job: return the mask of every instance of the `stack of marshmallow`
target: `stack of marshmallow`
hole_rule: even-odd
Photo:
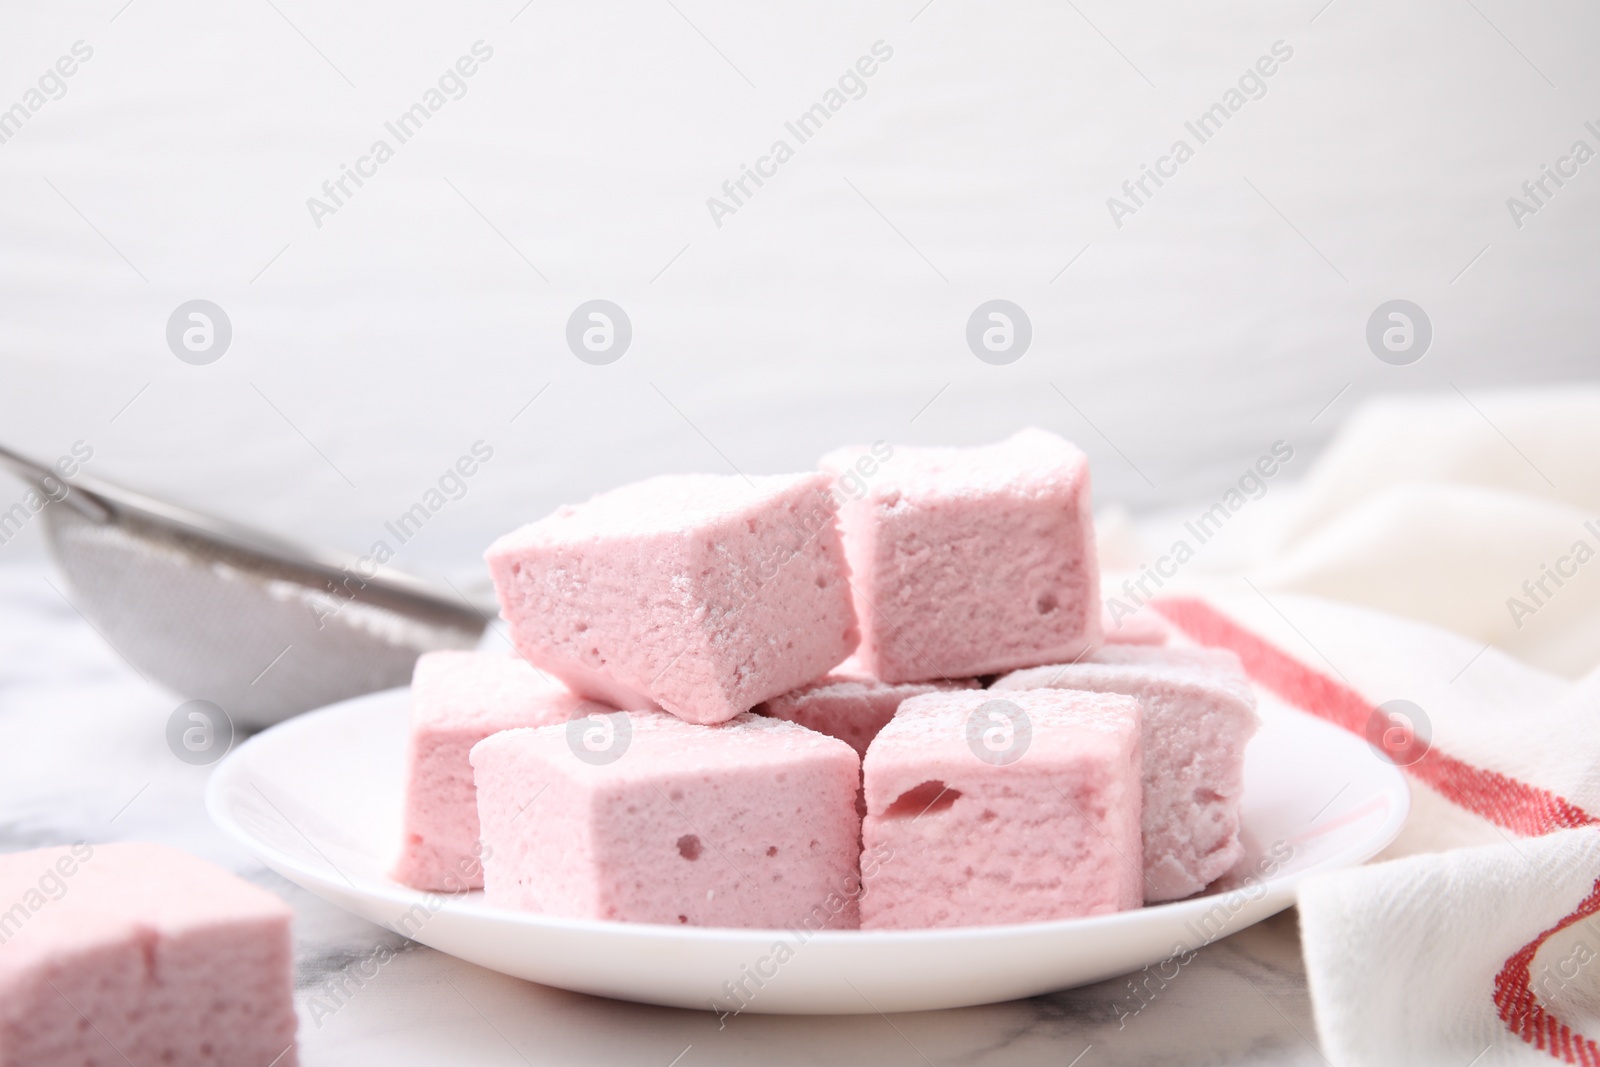
[[[1164,647],[1164,634],[1142,629],[1105,642],[1086,456],[1056,435],[1028,429],[995,446],[966,449],[850,448],[824,456],[820,471],[788,476],[664,476],[605,493],[500,538],[486,554],[518,657],[481,652],[437,652],[419,660],[413,685],[403,844],[393,877],[419,889],[483,888],[490,904],[568,917],[727,927],[910,928],[1037,921],[1112,912],[1198,893],[1241,859],[1238,824],[1244,746],[1257,725],[1252,693],[1231,653]]]

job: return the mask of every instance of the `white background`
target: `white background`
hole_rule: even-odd
[[[1389,390],[1478,399],[1500,386],[1596,378],[1600,161],[1592,162],[1519,230],[1504,201],[1600,120],[1599,15],[1587,4],[1464,0],[1266,4],[725,3],[694,0],[317,5],[300,0],[110,0],[79,4],[8,4],[0,15],[0,110],[82,39],[95,55],[0,151],[0,442],[50,460],[81,439],[96,450],[86,472],[288,534],[360,552],[480,438],[495,457],[394,561],[403,568],[470,581],[489,539],[568,500],[659,471],[799,470],[844,441],[977,444],[1034,423],[1076,439],[1092,456],[1099,503],[1144,509],[1213,499],[1278,438],[1295,445],[1294,479],[1362,399]],[[841,1060],[1063,1063],[1319,1062],[1291,916],[1218,943],[1128,1031],[1115,1027],[1120,981],[1011,1005],[883,1020],[747,1019],[724,1033],[708,1017],[601,1001],[513,981],[417,948],[325,1027],[307,1015],[304,998],[383,939],[370,927],[264,873],[205,821],[198,799],[207,771],[174,762],[161,739],[174,700],[142,682],[43,580],[35,522],[0,555],[0,705],[12,757],[0,778],[0,848],[112,837],[165,840],[241,870],[294,902],[305,1063],[721,1062]],[[747,206],[716,228],[704,203],[880,39],[895,55]],[[1105,203],[1281,39],[1295,55],[1146,207],[1117,229]],[[339,213],[315,227],[305,204],[481,38],[495,56]],[[1033,318],[1034,347],[1010,367],[981,364],[964,344],[967,315],[990,298],[1015,300]],[[584,365],[564,345],[568,314],[597,296],[627,308],[635,342],[613,366]],[[1366,348],[1367,316],[1395,297],[1424,306],[1436,337],[1421,363],[1391,368]],[[225,307],[235,338],[221,360],[191,367],[166,348],[167,317],[195,297]],[[1509,555],[1443,508],[1425,534],[1461,540],[1504,565],[1473,588],[1510,590],[1550,554]],[[1406,572],[1429,589],[1453,584],[1449,554],[1434,570],[1407,556]],[[1550,471],[1530,426],[1494,415]],[[1403,601],[1410,586],[1388,571],[1381,588]],[[0,481],[0,509],[23,490]]]
[[[9,6],[0,29],[0,107],[10,106],[78,39],[95,55],[0,151],[0,441],[50,459],[81,438],[97,449],[88,472],[304,538],[362,551],[478,438],[495,448],[495,459],[395,562],[423,573],[475,573],[484,543],[560,502],[659,471],[796,470],[845,440],[980,443],[1032,422],[1071,436],[1092,454],[1100,503],[1163,504],[1209,495],[1279,437],[1310,455],[1363,395],[1568,379],[1593,375],[1600,160],[1592,163],[1519,231],[1504,201],[1570,146],[1600,114],[1593,52],[1600,16],[1579,2],[1518,6],[1501,0],[1204,5],[853,3],[753,6],[697,1],[411,5],[115,0],[95,4]],[[894,59],[737,214],[715,227],[704,203],[880,39]],[[1146,207],[1117,229],[1104,203],[1280,39],[1294,56]],[[480,38],[495,56],[344,208],[315,228],[305,203]],[[594,296],[618,301],[633,319],[634,345],[614,366],[585,366],[564,347],[566,316]],[[1396,296],[1421,303],[1434,323],[1433,349],[1414,367],[1382,365],[1363,342],[1370,311]],[[994,296],[1017,301],[1033,318],[1034,347],[1013,366],[983,365],[964,346],[967,314]],[[165,346],[165,322],[176,305],[199,296],[220,303],[234,323],[232,348],[209,367],[183,364]]]

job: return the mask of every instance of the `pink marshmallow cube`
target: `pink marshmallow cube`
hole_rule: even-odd
[[[472,751],[485,856],[485,895],[489,904],[562,916],[695,926],[853,928],[858,922],[859,874],[858,757],[847,744],[785,721],[746,714],[718,726],[697,726],[657,712],[617,713],[584,729],[606,733],[595,739],[567,727],[514,730],[484,739]]]
[[[720,723],[824,673],[851,653],[859,639],[828,477],[814,473],[750,478],[707,475],[662,476],[607,492],[498,539],[486,554],[505,618],[519,652],[578,692],[619,707],[660,707],[691,723]]]
[[[1017,671],[996,681],[990,691],[998,695],[1046,687],[1123,694],[1136,698],[1143,707],[1144,778],[1143,857],[1146,903],[1176,900],[1196,893],[1234,867],[1244,853],[1238,838],[1245,749],[1258,724],[1254,693],[1232,653],[1221,650],[1175,647],[1107,646],[1085,662]]]
[[[158,844],[79,844],[0,856],[0,941],[0,1067],[179,1065],[186,1067],[233,1067],[246,1064],[291,1067],[297,1062],[290,907],[273,894],[191,855]]]
[[[1237,654],[1225,649],[1188,645],[1164,645],[1156,647],[1138,644],[1108,643],[1078,662],[1190,670],[1232,679],[1236,683],[1249,684]]]
[[[754,710],[759,713],[797,723],[809,729],[845,741],[864,757],[872,740],[891,719],[904,700],[931,692],[980,688],[975,679],[921,683],[884,683],[848,661],[824,677],[767,701]]]
[[[390,877],[417,889],[458,892],[482,887],[476,798],[469,752],[483,738],[504,730],[564,723],[588,702],[522,660],[508,655],[474,651],[435,651],[419,657],[413,675],[400,852]]]
[[[1146,610],[1121,618],[1114,617],[1110,611],[1102,611],[1102,630],[1106,644],[1129,645],[1164,645],[1169,641],[1170,627],[1152,611]]]
[[[973,448],[896,448],[888,458],[864,448],[845,448],[823,457],[822,468],[863,488],[853,497],[846,492],[841,517],[862,637],[858,657],[873,675],[889,683],[982,675],[1077,657],[1101,641],[1101,610],[1087,458],[1061,437],[1027,428],[999,444]]]
[[[1033,922],[1113,912],[1139,906],[1142,899],[1140,857],[1141,752],[1139,704],[1128,697],[1054,690],[997,694],[986,691],[941,692],[910,698],[871,744],[863,765],[867,813],[863,826],[863,870],[872,869],[861,904],[862,928],[902,929]]]

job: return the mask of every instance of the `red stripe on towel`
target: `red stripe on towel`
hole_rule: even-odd
[[[1153,601],[1151,605],[1199,644],[1226,648],[1239,655],[1248,674],[1261,685],[1294,706],[1363,737],[1376,707],[1356,690],[1306,666],[1282,650],[1234,622],[1203,601],[1188,598]],[[1402,769],[1460,807],[1523,836],[1537,836],[1560,829],[1598,824],[1600,820],[1558,795],[1503,774],[1469,764],[1431,747],[1419,761]]]
[[[1295,707],[1340,726],[1363,738],[1376,707],[1357,691],[1309,667],[1199,599],[1173,598],[1151,602],[1152,606],[1198,644],[1229,649],[1239,656],[1250,678]],[[1600,820],[1557,794],[1492,770],[1476,767],[1431,747],[1419,761],[1402,769],[1459,807],[1523,836],[1538,836],[1560,829],[1596,825]],[[1531,988],[1531,963],[1538,950],[1553,935],[1600,912],[1600,883],[1597,879],[1593,890],[1576,909],[1508,958],[1495,980],[1493,997],[1503,1024],[1521,1039],[1564,1063],[1600,1067],[1600,1045],[1574,1030],[1543,1008]]]
[[[1509,1029],[1527,1042],[1570,1064],[1600,1065],[1600,1046],[1593,1040],[1573,1031],[1568,1025],[1549,1013],[1537,999],[1531,987],[1531,963],[1538,950],[1549,938],[1574,924],[1600,912],[1600,879],[1594,888],[1575,910],[1519,950],[1509,958],[1495,979],[1494,998],[1501,1018]]]

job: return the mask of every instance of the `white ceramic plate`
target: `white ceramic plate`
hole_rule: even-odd
[[[586,993],[677,1007],[783,1013],[844,1013],[928,1010],[1021,998],[1131,972],[1253,924],[1293,904],[1296,883],[1309,874],[1360,863],[1397,836],[1409,809],[1409,792],[1401,774],[1360,739],[1259,693],[1264,725],[1247,751],[1242,837],[1249,856],[1233,874],[1197,898],[1111,915],[1034,924],[920,931],[822,932],[801,943],[792,931],[697,928],[555,918],[485,906],[480,892],[446,897],[411,890],[385,877],[398,838],[407,690],[392,690],[343,702],[284,722],[246,742],[219,764],[209,782],[206,805],[216,822],[280,874],[353,913],[403,932],[429,946],[505,974]]]

